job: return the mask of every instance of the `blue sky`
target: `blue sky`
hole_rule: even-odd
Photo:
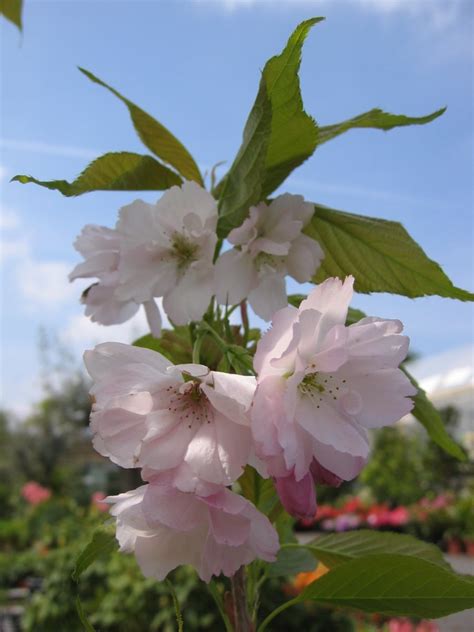
[[[128,340],[146,330],[143,317],[120,328],[98,328],[84,319],[78,302],[81,286],[67,284],[66,275],[79,258],[70,244],[85,223],[114,224],[118,208],[138,196],[133,193],[94,193],[71,199],[35,186],[7,182],[16,173],[28,173],[42,179],[73,179],[92,158],[112,150],[146,151],[135,135],[124,107],[111,95],[82,76],[75,67],[81,65],[97,74],[164,123],[186,144],[204,170],[222,159],[231,162],[240,142],[242,128],[256,92],[261,68],[270,56],[280,51],[297,22],[318,14],[328,19],[313,28],[305,46],[301,75],[305,108],[322,124],[330,124],[377,106],[396,113],[423,115],[447,104],[448,112],[433,124],[388,132],[353,131],[324,146],[287,181],[281,189],[336,208],[401,221],[458,286],[473,290],[473,70],[474,4],[469,0],[259,0],[51,1],[25,0],[23,37],[9,23],[1,22],[1,125],[0,136],[1,236],[2,402],[22,414],[39,394],[38,331],[43,325],[77,355],[100,339]],[[413,300],[385,295],[357,296],[353,304],[374,315],[402,318],[415,350],[426,355],[473,343],[472,306],[435,297]],[[139,196],[152,201],[158,196],[148,193]]]

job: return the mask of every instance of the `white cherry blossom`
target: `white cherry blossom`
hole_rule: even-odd
[[[182,466],[188,468],[181,478],[190,481],[192,476],[209,482],[228,485],[237,479],[248,460],[251,449],[251,434],[248,413],[255,389],[255,378],[212,371],[202,365],[194,364],[174,365],[162,355],[151,350],[118,343],[104,343],[85,353],[85,364],[94,382],[91,392],[95,400],[91,417],[91,428],[94,434],[93,444],[98,451],[123,467],[145,467],[158,472]]]
[[[255,207],[250,207],[249,216],[241,226],[232,230],[226,239],[235,247],[223,253],[216,262],[216,297],[220,304],[236,304],[247,298],[255,313],[265,320],[270,320],[274,312],[287,305],[285,286],[285,276],[289,275],[299,282],[305,282],[310,280],[319,266],[324,254],[318,242],[303,234],[302,230],[310,221],[314,213],[314,205],[304,201],[303,196],[285,194],[276,198],[268,206],[264,201]]]
[[[175,186],[168,190],[156,204],[149,204],[138,200],[120,210],[117,230],[121,237],[121,255],[118,268],[120,283],[115,293],[120,300],[132,300],[138,303],[150,301],[155,297],[163,297],[163,308],[171,320],[178,325],[200,320],[207,308],[214,292],[214,273],[213,258],[216,245],[217,205],[211,194],[193,182],[186,182],[180,187]]]
[[[85,307],[85,315],[95,322],[105,325],[121,324],[131,318],[139,308],[139,303],[133,300],[119,298],[116,291],[119,285],[118,267],[120,258],[121,238],[116,230],[101,226],[93,225],[86,225],[74,243],[75,248],[85,258],[84,262],[78,264],[69,275],[70,281],[80,278],[94,278],[99,279],[83,292],[81,300]],[[161,333],[161,316],[158,308],[153,299],[144,303],[145,310],[152,333],[158,338]]]
[[[226,488],[210,484],[202,495],[179,491],[173,486],[170,474],[157,475],[149,484],[105,500],[113,504],[111,514],[116,517],[116,536],[119,542],[121,551],[134,553],[143,575],[161,580],[173,569],[184,564],[192,565],[197,571],[202,580],[208,582],[220,573],[230,577],[242,566],[258,558],[270,562],[275,561],[279,546],[278,535],[266,516],[259,512],[250,502]]]

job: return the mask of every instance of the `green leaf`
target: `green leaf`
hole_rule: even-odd
[[[438,411],[427,397],[426,393],[419,385],[413,376],[402,366],[401,367],[418,391],[417,395],[413,399],[415,404],[411,413],[425,428],[430,438],[440,447],[446,452],[452,456],[462,461],[467,459],[466,455],[462,448],[454,441],[448,433],[441,417]]]
[[[82,573],[100,556],[109,554],[111,552],[116,548],[116,541],[114,533],[107,531],[104,529],[97,529],[93,534],[91,540],[78,556],[76,560],[72,576],[73,580],[78,581]]]
[[[344,277],[349,274],[355,275],[355,290],[364,293],[377,292],[388,292],[411,297],[434,295],[468,301],[474,300],[473,294],[454,286],[438,264],[428,258],[419,245],[411,238],[402,225],[396,222],[341,212],[319,205],[315,205],[315,213],[310,224],[305,230],[306,234],[319,242],[325,253],[325,257],[313,280],[319,282],[331,276]]]
[[[202,185],[203,183],[199,169],[190,153],[179,140],[160,123],[113,88],[85,69],[79,67],[80,71],[92,81],[104,87],[122,101],[128,108],[134,127],[143,143],[157,156],[166,163],[172,166],[186,179],[195,181]]]
[[[264,79],[262,77],[256,100],[253,106],[244,129],[242,144],[230,169],[223,181],[222,187],[218,187],[220,199],[219,204],[219,217],[217,232],[220,237],[225,237],[231,229],[241,224],[248,212],[250,206],[259,202],[262,198],[262,185],[265,169],[265,161],[271,127],[271,106]]]
[[[165,190],[174,185],[178,185],[183,182],[179,176],[150,156],[126,152],[115,152],[106,154],[98,158],[88,165],[84,171],[71,183],[64,180],[48,181],[40,181],[31,176],[19,175],[13,177],[11,181],[17,181],[23,184],[32,183],[54,190],[58,190],[65,196],[76,196],[90,191],[107,190],[114,191]]]
[[[312,26],[325,19],[319,16],[302,22],[291,35],[285,48],[281,54],[270,59],[265,66],[263,73],[272,110],[271,133],[265,163],[265,175],[263,185],[263,197],[267,196],[279,186],[293,170],[313,154],[317,144],[318,128],[315,120],[304,111],[298,74],[301,61],[302,46]]]
[[[409,535],[387,532],[379,532],[371,530],[358,530],[345,533],[322,535],[303,546],[309,550],[326,566],[330,568],[353,559],[379,553],[408,555],[429,561],[451,571],[450,565],[444,560],[442,552],[436,546],[419,540]]]
[[[229,171],[214,192],[220,197],[218,235],[224,238],[231,229],[241,224],[247,215],[249,207],[261,201],[283,181],[289,173],[311,155],[316,147],[317,127],[315,122],[303,109],[298,76],[303,42],[312,26],[325,18],[313,18],[300,24],[291,35],[285,48],[281,54],[270,59],[264,67],[257,96],[244,130],[242,144]]]
[[[302,548],[281,548],[278,553],[277,559],[274,563],[268,564],[268,568],[267,573],[268,577],[275,577],[293,575],[302,572],[307,572],[312,571],[316,568],[317,562],[311,552]]]
[[[458,611],[474,607],[474,583],[432,562],[405,555],[387,554],[367,556],[349,561],[336,567],[322,577],[305,588],[298,598],[298,601],[315,600],[334,606],[355,608],[368,612],[399,616],[411,616],[430,619],[445,616]]]
[[[191,363],[192,355],[192,345],[189,328],[184,327],[177,327],[173,330],[163,329],[159,339],[155,338],[151,335],[146,335],[134,341],[132,345],[147,348],[159,352],[175,364]]]
[[[22,18],[23,0],[0,0],[0,14],[3,14],[5,17],[7,19],[17,26],[20,31],[22,30]]]
[[[241,489],[242,495],[253,503],[263,514],[268,514],[273,508],[278,501],[278,497],[271,479],[263,479],[252,466],[246,465],[244,472],[238,480]]]
[[[403,115],[396,115],[385,112],[380,109],[374,109],[347,120],[340,123],[319,127],[318,146],[352,129],[363,128],[377,129],[387,131],[397,127],[413,125],[420,125],[428,123],[434,120],[443,114],[447,108],[443,108],[428,115],[420,117],[410,117]]]
[[[85,632],[95,632],[95,628],[90,624],[86,615],[79,597],[77,597],[75,602],[78,615],[79,618]]]
[[[350,308],[349,306],[346,321],[346,326],[349,326],[358,322],[362,319],[366,317],[366,314],[361,310],[354,308]]]

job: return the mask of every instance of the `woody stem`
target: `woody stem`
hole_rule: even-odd
[[[254,627],[251,621],[247,606],[245,569],[243,565],[231,579],[231,584],[234,618],[234,628],[235,632],[254,632]]]

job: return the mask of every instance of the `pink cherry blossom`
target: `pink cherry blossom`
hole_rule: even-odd
[[[266,461],[269,474],[276,478],[293,476],[296,482],[308,487],[308,472],[319,482],[333,485],[354,478],[365,464],[369,451],[366,429],[394,423],[411,410],[416,390],[398,366],[407,355],[409,339],[401,334],[402,325],[399,321],[374,318],[365,318],[349,327],[345,326],[347,311],[353,292],[353,279],[349,276],[343,284],[339,279],[329,279],[313,290],[297,309],[290,306],[278,311],[273,318],[272,327],[259,342],[254,361],[258,382],[251,413],[253,434],[258,456]]]
[[[287,305],[285,285],[285,276],[289,275],[299,282],[309,281],[319,266],[325,254],[317,242],[302,233],[302,229],[308,224],[314,213],[314,205],[304,201],[303,196],[286,194],[276,198],[268,206],[264,201],[255,207],[250,207],[249,216],[240,227],[233,229],[226,238],[235,247],[223,253],[216,262],[216,297],[220,304],[236,304],[247,298],[254,312],[265,320],[270,320],[274,312]]]
[[[172,484],[172,476],[168,473],[156,476],[149,484],[108,499],[113,505],[111,513],[117,520],[116,536],[123,552],[133,552],[144,575],[161,580],[173,569],[182,564],[192,565],[204,581],[209,582],[212,576],[221,574],[231,576],[242,566],[258,558],[270,562],[275,561],[279,545],[277,533],[267,518],[248,501],[224,487],[209,485],[205,496],[179,491]]]
[[[104,343],[85,353],[86,366],[94,382],[91,392],[95,400],[91,417],[91,428],[94,434],[93,443],[98,451],[123,467],[145,467],[155,471],[161,471],[185,465],[195,477],[218,484],[230,484],[238,478],[249,458],[252,443],[248,413],[256,385],[254,377],[228,374],[209,370],[206,366],[196,364],[174,365],[162,355],[151,350],[118,343]],[[184,484],[191,479],[187,473],[183,478]]]
[[[70,281],[80,278],[97,278],[98,282],[93,284],[83,292],[81,300],[86,307],[85,313],[92,321],[105,325],[121,324],[131,318],[139,308],[139,303],[129,299],[123,300],[116,294],[120,283],[118,269],[120,259],[121,237],[116,230],[101,226],[91,225],[86,225],[74,243],[75,248],[84,257],[85,261],[77,265],[69,275]],[[161,315],[153,299],[143,303],[152,334],[158,337],[161,332]]]
[[[172,321],[179,325],[200,320],[207,308],[214,292],[214,273],[213,258],[216,244],[217,204],[211,194],[193,182],[186,182],[180,187],[174,186],[167,191],[155,205],[138,200],[121,209],[117,226],[117,231],[121,237],[121,255],[118,268],[120,283],[115,293],[120,300],[144,303],[156,297],[163,297],[163,308]]]

